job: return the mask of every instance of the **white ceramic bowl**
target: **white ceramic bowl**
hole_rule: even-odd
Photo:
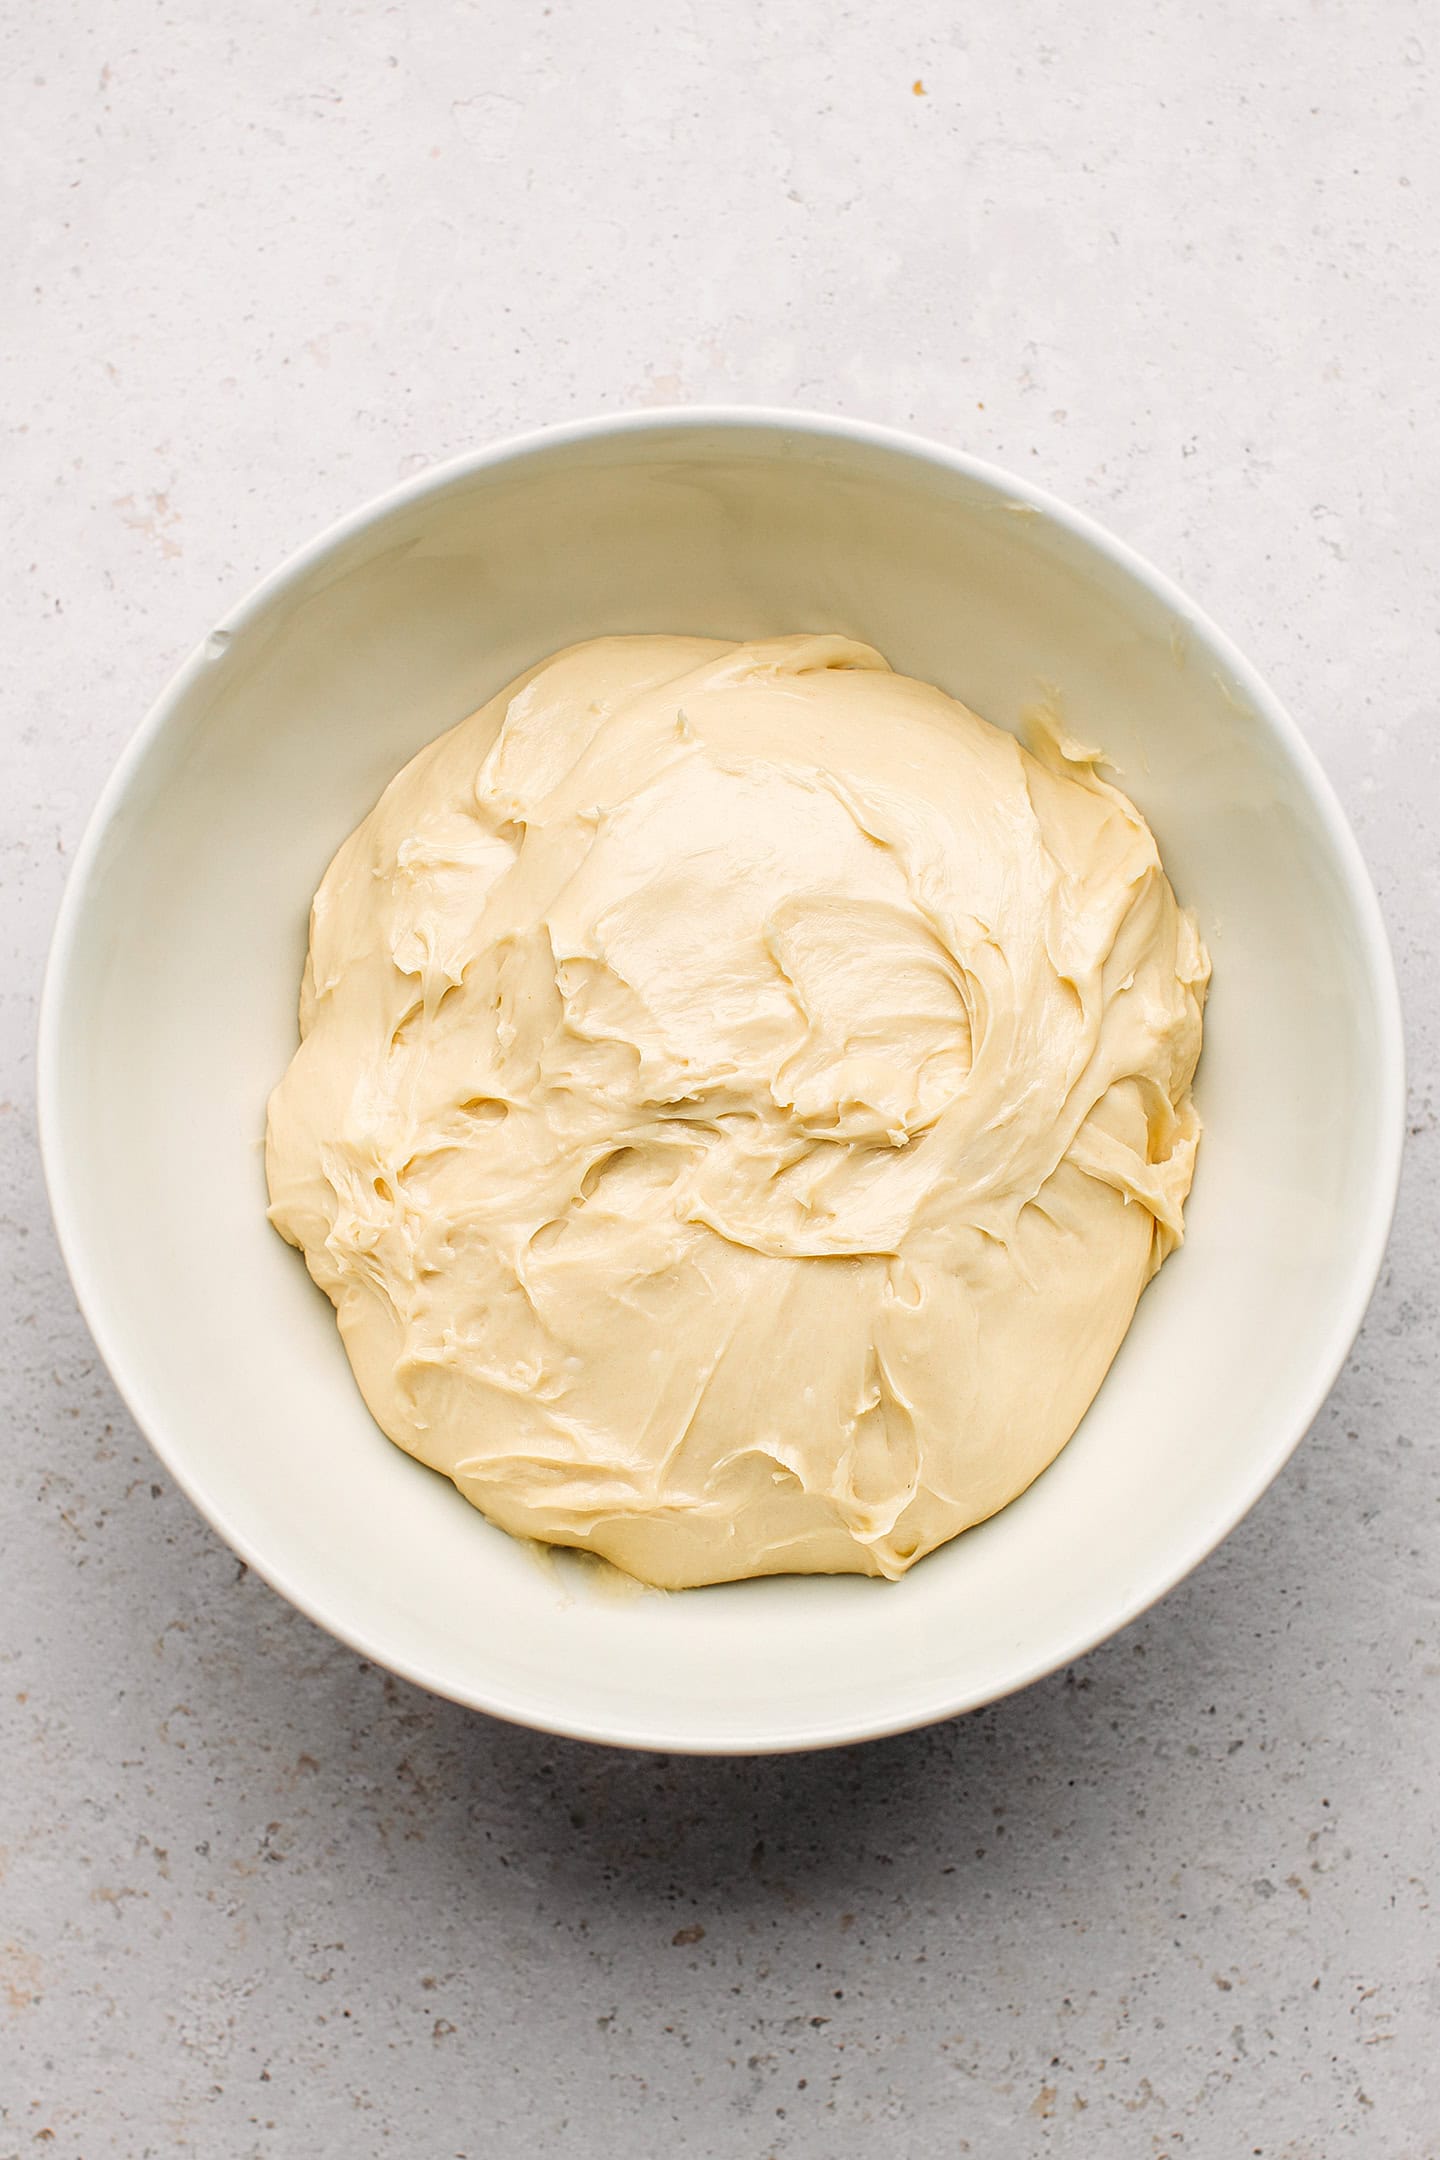
[[[284,565],[206,639],[153,709],[104,792],[73,870],[56,933],[41,1030],[41,1128],[54,1212],[81,1304],[118,1386],[168,1468],[221,1535],[295,1605],[367,1656],[458,1701],[543,1728],[617,1743],[696,1751],[775,1751],[875,1736],[977,1706],[1079,1656],[1171,1588],[1238,1522],[1282,1465],[1320,1407],[1359,1324],[1380,1263],[1395,1195],[1402,1124],[1402,1042],[1392,968],[1374,894],[1334,796],[1295,727],[1253,671],[1181,593],[1109,536],[1028,485],[958,454],[857,423],[743,410],[643,414],[557,428],[429,472],[339,525]],[[1076,1438],[1030,1492],[893,1584],[857,1579],[780,1579],[671,1596],[601,1597],[572,1567],[545,1567],[379,1434],[354,1387],[329,1306],[266,1222],[261,1143],[266,1095],[291,1056],[309,900],[330,855],[413,751],[549,650],[601,632],[669,629],[729,636],[844,629],[1006,727],[1053,685],[1075,734],[1104,746],[1153,826],[1178,894],[1198,909],[1215,967],[1198,1095],[1206,1125],[1184,1246],[1145,1295],[1121,1354]]]

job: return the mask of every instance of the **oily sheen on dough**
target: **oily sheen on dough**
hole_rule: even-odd
[[[269,1104],[270,1217],[332,1299],[359,1386],[382,1429],[512,1533],[597,1551],[645,1581],[674,1588],[787,1570],[891,1576],[1020,1492],[1060,1451],[1104,1377],[1146,1282],[1180,1238],[1199,1130],[1191,1096],[1209,964],[1192,918],[1177,905],[1147,825],[1079,747],[1051,737],[1037,754],[846,637],[814,634],[739,645],[682,636],[611,637],[570,648],[537,666],[410,762],[334,859],[314,902],[298,1052]]]

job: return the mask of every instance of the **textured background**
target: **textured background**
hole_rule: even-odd
[[[984,0],[978,5],[578,4],[96,0],[54,10],[3,0],[2,214],[21,304],[4,310],[4,1029],[0,1116],[6,1474],[0,1486],[0,2154],[277,2156],[928,2155],[1417,2160],[1439,2153],[1440,1467],[1437,1463],[1437,529],[1439,525],[1436,15],[1405,0]],[[1046,481],[1177,574],[1267,672],[1314,740],[1356,824],[1389,916],[1409,1012],[1412,1086],[1407,1176],[1391,1257],[1361,1342],[1306,1445],[1255,1514],[1196,1578],[1084,1666],[948,1728],[837,1755],[745,1764],[621,1756],[514,1732],[413,1692],[330,1643],[236,1566],[154,1464],[100,1370],[57,1261],[36,1165],[30,1089],[38,971],[67,861],[103,775],[174,662],[265,569],[329,518],[430,461],[529,423],[623,405],[705,399],[793,402],[908,423]]]

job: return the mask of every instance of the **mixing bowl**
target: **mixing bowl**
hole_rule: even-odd
[[[1254,672],[1182,594],[1111,537],[1029,485],[959,454],[872,426],[785,413],[710,410],[611,417],[511,441],[419,477],[305,547],[209,634],[149,715],[103,794],[73,869],[55,937],[41,1026],[40,1117],[54,1213],[79,1300],[119,1388],[167,1467],[230,1546],[297,1606],[369,1658],[456,1700],[542,1729],[677,1751],[763,1751],[852,1741],[951,1715],[1017,1688],[1096,1645],[1181,1579],[1245,1515],[1312,1421],[1356,1332],[1378,1269],[1393,1204],[1402,1127],[1402,1048],[1393,972],[1373,891],[1335,798],[1295,727]],[[545,653],[598,633],[658,629],[737,637],[801,629],[849,631],[1007,728],[1042,696],[1058,696],[1071,733],[1102,746],[1152,826],[1180,898],[1197,909],[1215,969],[1197,1097],[1206,1126],[1183,1246],[1146,1293],[1118,1358],[1075,1439],[1028,1493],[893,1584],[854,1578],[783,1578],[682,1594],[617,1596],[575,1562],[541,1562],[380,1435],[355,1389],[329,1305],[266,1222],[261,1142],[267,1093],[292,1054],[310,898],[332,852],[411,753]]]

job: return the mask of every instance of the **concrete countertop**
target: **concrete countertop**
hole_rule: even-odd
[[[6,1475],[0,1500],[0,2155],[364,2156],[929,2155],[1421,2160],[1440,2153],[1440,1490],[1436,1264],[1440,405],[1435,14],[1406,0],[912,6],[381,4],[114,0],[58,12],[0,6],[6,255],[19,266],[3,356],[5,589],[3,1234]],[[507,1729],[412,1691],[327,1640],[236,1565],[154,1463],[99,1366],[56,1254],[35,1156],[31,1084],[38,974],[67,861],[108,767],[171,667],[230,601],[328,519],[430,461],[525,425],[604,408],[709,399],[800,404],[907,423],[1047,482],[1178,576],[1267,673],[1315,743],[1354,821],[1387,910],[1408,1010],[1412,1087],[1407,1176],[1390,1259],[1361,1341],[1308,1442],[1256,1512],[1195,1579],[1084,1665],[966,1721],[836,1756],[712,1763],[612,1754]]]

